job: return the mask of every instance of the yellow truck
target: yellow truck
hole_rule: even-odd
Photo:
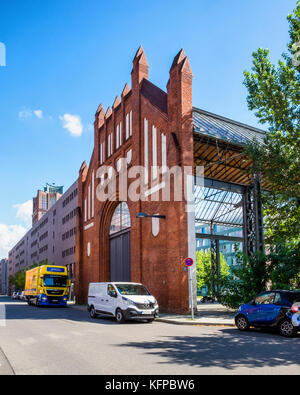
[[[25,290],[24,292],[26,300],[29,305],[33,304],[37,306],[66,306],[68,299],[70,283],[68,276],[67,268],[63,266],[44,265],[37,267],[26,272]]]

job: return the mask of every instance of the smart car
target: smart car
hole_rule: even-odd
[[[237,328],[241,331],[246,331],[251,327],[264,327],[277,328],[282,336],[291,337],[300,331],[300,291],[293,291],[278,290],[274,291],[269,291],[261,293],[248,303],[242,305],[235,317],[235,321]]]

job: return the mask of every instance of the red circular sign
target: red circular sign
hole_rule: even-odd
[[[188,268],[189,267],[193,266],[194,262],[192,258],[186,258],[185,260],[185,264]]]

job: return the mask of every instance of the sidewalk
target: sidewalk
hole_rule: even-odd
[[[164,322],[172,324],[181,325],[191,325],[214,326],[226,326],[231,327],[235,326],[234,319],[235,312],[219,304],[204,304],[198,303],[198,313],[195,314],[194,320],[191,319],[191,315],[183,315],[165,314],[161,313],[159,319],[156,321]]]
[[[198,306],[198,314],[196,314],[194,320],[191,319],[191,315],[183,315],[167,314],[161,313],[157,321],[171,324],[180,325],[187,325],[210,326],[220,326],[231,327],[235,326],[234,319],[235,312],[219,304],[203,304],[199,303]],[[87,305],[77,305],[69,301],[68,306],[71,308],[81,311],[87,312]]]

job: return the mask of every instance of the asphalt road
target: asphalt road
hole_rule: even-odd
[[[54,308],[38,308],[29,306],[23,302],[14,302],[10,298],[0,297],[0,374],[120,374],[139,375],[168,374],[172,375],[185,374],[300,374],[300,336],[293,339],[285,339],[274,333],[255,331],[241,333],[233,328],[189,326],[180,326],[157,322],[150,324],[132,322],[120,325],[111,319],[90,320],[88,313],[68,308],[64,309]]]

